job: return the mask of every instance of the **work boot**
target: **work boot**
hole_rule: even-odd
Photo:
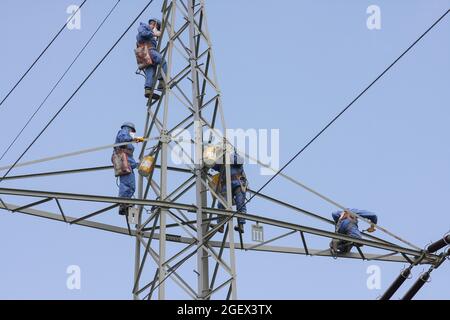
[[[124,215],[128,215],[128,210],[129,206],[125,204],[121,204],[119,207],[119,215],[126,216]]]
[[[217,232],[223,234],[224,232],[224,227],[223,225],[221,226],[217,229]],[[219,225],[217,224],[212,224],[210,225],[212,229],[214,229]]]
[[[157,94],[153,92],[153,95],[152,92],[151,88],[145,88],[145,95],[144,93],[145,98],[149,99],[151,94],[152,94],[152,100],[158,100],[160,99],[160,95]]]
[[[240,223],[238,223],[234,228],[234,230],[242,234],[246,231],[244,229],[244,224]]]

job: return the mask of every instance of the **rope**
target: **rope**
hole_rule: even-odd
[[[106,59],[118,44],[125,36],[134,24],[139,18],[147,9],[151,5],[154,0],[150,0],[147,4],[129,25],[126,29],[115,42],[112,46],[100,60],[92,70],[85,78],[73,93],[59,109],[40,132],[28,146],[25,150],[3,176],[0,180],[0,184],[3,180],[15,166],[23,157],[40,137],[65,108],[73,98],[80,90],[89,79]]]
[[[400,55],[397,59],[396,59],[359,94],[337,115],[322,129],[279,170],[274,170],[276,174],[272,177],[243,204],[245,205],[248,203],[279,175],[283,176],[296,184],[318,196],[324,200],[346,211],[346,208],[326,197],[316,191],[297,181],[282,174],[283,171],[297,158],[331,126],[362,96],[399,61],[423,38],[441,21],[445,18],[450,11],[450,8],[440,17],[417,39],[404,51]],[[390,232],[386,229],[378,226],[379,229],[385,233],[406,244],[416,249],[421,250],[420,248]],[[225,223],[234,217],[235,213],[226,219]],[[366,222],[368,221],[357,215],[355,216]],[[233,147],[231,143],[225,139],[225,141]],[[239,211],[239,207],[237,211]]]

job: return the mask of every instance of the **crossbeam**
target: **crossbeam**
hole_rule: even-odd
[[[0,209],[7,210],[7,208],[11,210],[35,217],[61,222],[104,231],[126,236],[130,236],[128,229],[122,227],[86,220],[75,222],[77,218],[66,216],[65,219],[62,215],[40,210],[28,208],[16,211],[20,206],[8,203],[0,204]],[[244,243],[244,250],[260,252],[265,252],[312,256],[319,257],[343,258],[347,259],[362,260],[360,255],[356,253],[338,254],[336,257],[327,250],[306,249],[298,247],[276,246],[271,246],[265,245],[256,247],[250,243]],[[396,253],[387,255],[365,254],[366,261],[378,261],[404,263],[409,262],[403,256]],[[166,234],[166,241],[185,244],[191,244],[197,241],[193,238],[183,237],[176,235]],[[207,245],[217,248],[222,248],[222,241],[209,241]],[[151,236],[151,232],[142,232],[141,236],[148,239]],[[158,233],[153,233],[152,239],[159,240],[160,236]],[[131,230],[131,236],[135,238],[137,234],[136,230]],[[228,249],[230,245],[229,242],[224,242],[224,248]],[[421,263],[428,264],[435,260],[425,260]],[[235,247],[240,247],[240,243],[235,243]]]

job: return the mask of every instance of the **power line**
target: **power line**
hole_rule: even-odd
[[[92,70],[86,77],[78,87],[67,100],[60,108],[57,112],[29,145],[25,150],[8,170],[3,176],[0,180],[0,184],[3,180],[15,166],[23,157],[33,145],[47,129],[51,124],[59,115],[65,108],[72,99],[84,85],[100,66],[126,34],[146,10],[150,6],[154,0],[150,0],[147,4],[126,29],[119,38],[108,51]]]
[[[326,196],[313,189],[309,187],[297,180],[283,173],[280,173],[280,176],[284,178],[298,186],[314,194],[329,203],[343,210],[347,208]],[[379,230],[415,249],[420,251],[421,248],[402,238],[396,235],[378,224],[375,224],[371,221],[354,213],[350,212],[349,213],[367,223],[374,226]],[[225,139],[225,141],[229,146],[233,147],[236,153],[241,155],[250,160],[276,173],[278,171],[268,165],[263,163],[247,154],[241,150],[238,149]],[[312,214],[313,217],[322,220],[331,221],[319,215]],[[214,128],[210,128],[213,134],[219,136],[217,137],[222,137]],[[192,172],[195,172],[195,169],[186,164]],[[311,212],[302,211],[304,213],[311,216]],[[208,235],[214,233],[216,229],[212,229]],[[219,199],[225,207],[226,203],[222,200]],[[182,149],[184,154],[187,155],[183,147]],[[260,193],[255,195],[261,196],[263,194]],[[253,190],[252,193],[256,193]]]
[[[49,43],[39,55],[27,70],[16,83],[10,90],[0,103],[0,107],[22,81],[35,65],[49,48],[59,36],[63,31],[69,22],[82,7],[86,2],[88,0],[84,0],[81,4],[73,14],[61,28]]]
[[[59,79],[32,115],[10,144],[3,153],[0,158],[0,162],[2,160],[25,130],[48,99],[64,78],[92,40],[115,9],[121,0],[118,0],[112,8],[86,43],[76,56],[72,62]]]
[[[244,204],[245,205],[251,201],[256,196],[299,156],[318,138],[337,120],[363,95],[381,78],[404,56],[427,34],[450,12],[450,8],[435,22],[415,41],[391,64],[371,83],[349,104],[336,116],[317,134],[293,157],[272,177],[247,200]],[[192,256],[188,255],[176,264],[174,267],[170,268],[170,272],[153,288],[154,291],[166,280],[186,261]],[[224,225],[234,218],[236,214],[242,206],[241,206],[230,216],[225,219],[214,228],[217,229]],[[210,240],[207,239],[198,246],[204,246]]]
[[[103,150],[116,148],[117,147],[127,145],[133,142],[124,142],[122,143],[118,143],[89,148],[62,154],[48,157],[25,162],[15,164],[15,168],[28,166],[36,164],[41,163],[52,161],[65,158],[78,156],[84,154],[91,153]],[[161,138],[157,137],[152,138],[143,138],[144,141],[157,141]],[[0,171],[6,170],[10,168],[8,165],[0,167]]]

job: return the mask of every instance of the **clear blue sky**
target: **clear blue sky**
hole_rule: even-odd
[[[377,1],[208,0],[207,7],[228,126],[234,128],[280,129],[282,164],[286,161],[383,70],[450,6],[450,1]],[[450,92],[450,17],[447,17],[313,145],[285,172],[349,207],[364,208],[378,213],[380,224],[422,247],[450,230],[448,203],[450,189],[449,110]],[[132,288],[134,239],[2,211],[0,215],[0,298],[129,299]],[[131,120],[142,126],[145,112],[141,78],[134,75],[135,63],[132,51],[135,34],[134,27],[23,160],[30,160],[112,142],[121,122]],[[401,271],[402,265],[259,253],[237,252],[239,298],[298,299],[376,299]],[[73,1],[59,0],[4,0],[0,5],[0,38],[2,42],[0,57],[0,97],[4,96],[16,80],[67,18],[66,9]],[[5,148],[115,2],[90,0],[82,10],[82,30],[64,32],[35,68],[0,109],[2,128],[0,151]],[[145,4],[146,0],[123,1],[108,22],[16,146],[0,164],[13,162],[50,117],[68,97]],[[110,172],[0,183],[4,187],[114,195],[118,192]],[[329,215],[335,208],[278,178],[265,192],[324,215]],[[110,150],[96,154],[14,170],[15,174],[109,164]],[[450,265],[443,265],[417,297],[423,299],[450,299]],[[331,228],[258,201],[251,201],[249,212],[302,224]],[[69,291],[66,287],[66,267],[79,264],[82,271],[82,290]],[[367,6],[381,6],[382,30],[371,31],[366,28]],[[372,264],[380,266],[382,273],[382,290],[368,290],[366,268]],[[268,177],[259,176],[255,166],[247,167],[253,189],[261,186]],[[144,18],[159,14],[161,1],[156,0]],[[70,215],[80,215],[94,208],[70,206]],[[319,249],[327,247],[327,241],[316,241],[314,246]],[[175,288],[168,297],[184,297]],[[300,245],[298,238],[290,238],[290,245]],[[119,222],[115,214],[109,213],[110,222]],[[415,278],[425,268],[419,267],[414,272]],[[410,280],[400,293],[413,284]]]

